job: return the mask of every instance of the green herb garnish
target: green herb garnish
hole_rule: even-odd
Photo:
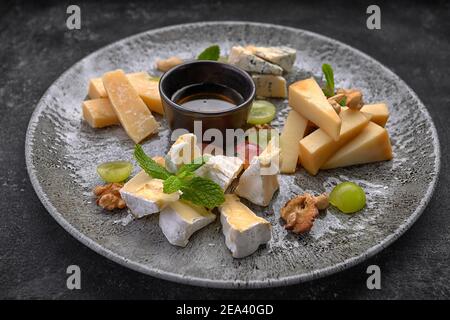
[[[202,52],[198,55],[197,60],[207,60],[216,61],[219,59],[220,55],[220,47],[217,45],[213,45],[207,48]]]
[[[181,199],[186,200],[198,205],[211,209],[220,205],[225,201],[223,191],[220,186],[211,180],[206,178],[195,176],[194,171],[201,167],[207,160],[207,158],[195,159],[193,163],[183,165],[178,171],[176,175],[171,173],[147,156],[140,145],[136,143],[134,155],[140,167],[148,174],[152,177],[164,180],[163,185],[163,192],[169,194],[179,190],[182,192]]]
[[[346,106],[347,98],[345,95],[339,102],[340,106],[346,107],[344,106]]]
[[[322,70],[326,80],[326,86],[323,90],[324,94],[328,97],[327,98],[334,96],[335,92],[334,75],[334,73],[332,67],[328,64],[323,64],[322,66]]]

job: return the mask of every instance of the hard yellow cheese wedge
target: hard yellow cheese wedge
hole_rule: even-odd
[[[389,116],[389,111],[387,105],[384,103],[377,103],[379,104],[374,104],[364,105],[359,111],[364,112],[371,115],[372,116],[371,121],[379,125],[380,126],[384,127],[388,120]],[[341,110],[346,110],[349,108],[347,107],[342,107]]]
[[[116,70],[104,74],[102,80],[110,101],[117,116],[122,126],[130,137],[135,143],[138,143],[158,130],[158,124],[149,110],[127,78],[123,70]]]
[[[131,73],[126,75],[132,86],[136,90],[147,106],[151,111],[163,114],[163,109],[158,87],[159,82],[155,80],[146,72],[138,72],[136,73]],[[102,78],[94,78],[90,80],[88,94],[91,99],[103,98],[107,98],[107,93],[103,84]]]
[[[338,141],[341,128],[341,120],[325,96],[322,90],[313,77],[305,80],[297,81],[289,86],[289,105],[305,118],[311,121],[315,124],[334,140]]]
[[[386,129],[370,121],[369,123],[356,137],[341,148],[321,167],[324,169],[328,169],[340,167],[344,167],[358,164],[362,164],[393,159],[392,158],[392,149],[388,133]]]
[[[121,123],[120,122],[108,98],[98,98],[100,99],[95,99],[84,101],[82,105],[83,118],[87,121],[90,126],[94,128],[101,128]]]
[[[370,115],[357,111],[349,109],[341,112],[340,117],[342,120],[342,126],[340,135],[338,141],[335,141],[326,134],[323,129],[318,129],[301,140],[300,141],[300,146],[299,159],[302,166],[312,175],[316,175],[319,169],[334,153],[346,143],[359,134],[368,123],[370,119]]]
[[[299,148],[298,143],[304,136],[307,128],[308,120],[303,117],[297,112],[294,110],[290,110],[285,123],[282,133],[280,137],[281,161],[281,165],[280,169],[282,173],[291,173],[295,172],[299,156]]]

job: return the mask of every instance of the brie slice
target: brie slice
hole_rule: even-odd
[[[219,208],[221,215],[222,230],[225,237],[225,241],[226,245],[232,253],[233,258],[243,258],[255,252],[261,244],[267,243],[271,238],[271,226],[268,221],[254,214],[248,207],[241,203],[238,197],[233,194],[225,194],[225,201]]]
[[[231,157],[220,155],[210,156],[205,164],[195,171],[195,174],[202,177],[208,178],[218,184],[224,191],[228,188],[232,181],[236,178],[243,168],[243,162],[240,158],[236,157]]]
[[[169,242],[173,245],[184,247],[188,244],[189,239],[192,234],[214,221],[216,216],[206,209],[202,207],[180,200],[169,204],[160,212],[159,221],[159,225],[163,233]]]
[[[202,154],[201,150],[197,145],[197,138],[193,133],[189,133],[180,136],[171,147],[168,153],[165,158],[165,163],[167,170],[175,174],[183,164],[188,164],[193,162],[193,160],[199,158]]]
[[[262,206],[267,206],[270,202],[274,194],[279,188],[278,176],[279,170],[279,158],[280,150],[278,146],[274,143],[275,139],[272,139],[264,151],[257,157],[255,157],[251,160],[250,165],[242,174],[235,192],[241,197],[245,198],[255,204]]]
[[[179,199],[181,193],[179,191],[169,194],[163,193],[163,180],[151,178],[145,171],[141,171],[124,185],[120,190],[121,197],[125,202],[130,210],[136,218],[139,218],[156,213],[162,210],[166,205]]]

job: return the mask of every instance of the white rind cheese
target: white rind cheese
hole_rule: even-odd
[[[278,65],[282,68],[287,72],[291,71],[296,59],[296,50],[288,47],[283,46],[277,47],[255,47],[251,46],[247,48],[249,48],[253,54],[274,64]]]
[[[228,188],[232,181],[236,178],[243,168],[243,162],[240,158],[236,157],[229,157],[221,155],[217,155],[215,156],[209,156],[208,160],[205,164],[195,171],[195,175],[203,177],[208,178],[218,184],[224,191]]]
[[[180,200],[170,204],[160,212],[159,221],[159,225],[163,233],[169,242],[173,245],[184,247],[187,245],[192,234],[201,229],[215,220],[216,216],[209,211],[202,207],[194,205],[184,201]]]
[[[121,188],[120,193],[127,206],[136,218],[141,218],[161,211],[164,207],[170,203],[178,200],[180,196],[180,192],[176,192],[171,194],[165,194],[163,191],[163,180],[153,178],[143,171],[141,171]]]
[[[258,75],[251,75],[255,83],[256,89],[256,96],[276,98],[287,98],[287,89],[286,80],[282,76],[266,75],[262,75],[256,74]]]
[[[236,46],[231,49],[228,59],[228,63],[236,66],[248,72],[255,73],[267,74],[280,75],[283,73],[283,69],[279,66],[266,61],[254,55],[251,51],[246,49],[241,46]]]
[[[279,159],[280,149],[276,146],[274,142],[277,139],[272,139],[265,150],[259,156],[252,159],[248,168],[244,171],[239,180],[239,183],[236,189],[236,194],[248,200],[257,205],[263,206],[267,206],[270,202],[274,194],[279,188],[278,176],[279,170]]]
[[[168,171],[172,173],[176,173],[180,167],[184,164],[188,164],[193,162],[193,160],[199,158],[202,154],[201,150],[197,145],[197,138],[193,133],[189,133],[180,136],[171,147],[168,153],[165,158],[165,164]]]
[[[220,218],[226,245],[232,253],[233,258],[243,258],[250,255],[256,251],[260,245],[267,243],[271,238],[271,226],[268,221],[254,214],[250,209],[240,202],[238,197],[233,194],[225,194],[225,202],[218,208],[221,214]]]

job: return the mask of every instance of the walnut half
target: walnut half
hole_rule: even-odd
[[[96,204],[109,211],[116,209],[122,209],[126,207],[126,205],[124,201],[121,197],[119,190],[122,188],[123,184],[117,183],[111,183],[104,185],[95,187],[93,192],[97,197]]]
[[[281,210],[281,217],[286,222],[285,227],[287,230],[291,230],[298,235],[310,231],[316,218],[319,214],[319,210],[323,210],[327,208],[329,204],[328,201],[328,195],[325,193],[319,196],[315,197],[309,193],[305,193],[294,198],[288,201]]]

